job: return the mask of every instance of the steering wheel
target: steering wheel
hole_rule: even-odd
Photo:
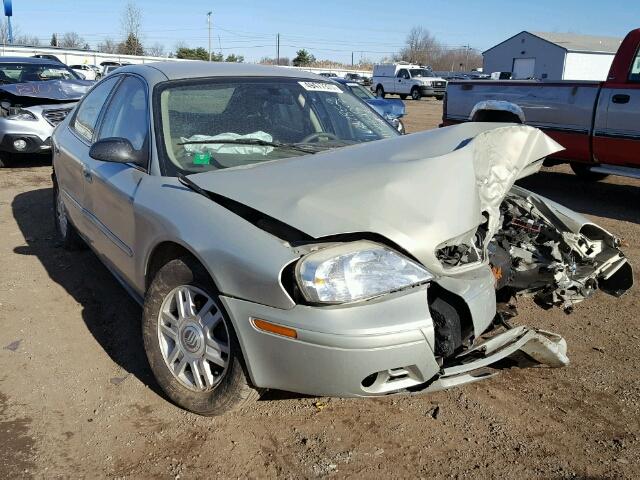
[[[315,140],[326,137],[329,140],[339,140],[339,139],[335,134],[327,132],[317,132],[309,135],[303,138],[300,143],[309,143]]]

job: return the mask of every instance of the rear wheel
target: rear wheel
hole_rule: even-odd
[[[202,415],[219,415],[258,398],[259,392],[249,384],[239,343],[232,325],[220,302],[216,288],[205,269],[192,257],[184,257],[170,261],[158,270],[145,297],[143,316],[143,336],[146,353],[152,370],[159,384],[172,401],[183,408]]]
[[[605,179],[610,175],[604,173],[592,172],[589,166],[584,164],[575,163],[571,163],[570,165],[574,173],[579,177],[585,180],[590,181],[599,181]]]
[[[382,85],[378,85],[376,88],[376,95],[380,98],[384,98],[385,96],[384,87],[383,89]]]
[[[411,91],[411,96],[413,100],[420,100],[422,96],[418,87],[414,87]]]
[[[67,250],[79,250],[85,248],[86,245],[77,232],[75,228],[69,219],[66,207],[63,200],[62,195],[55,181],[54,182],[53,192],[54,220],[55,228],[58,240],[63,248]]]

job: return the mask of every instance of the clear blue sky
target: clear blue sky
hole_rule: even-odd
[[[244,55],[247,61],[256,61],[265,56],[275,56],[275,35],[281,33],[281,56],[293,57],[297,49],[306,48],[318,58],[349,62],[353,50],[356,61],[362,56],[375,60],[397,51],[403,44],[407,33],[414,24],[425,27],[443,43],[452,46],[469,45],[480,50],[484,50],[522,30],[568,32],[622,37],[627,31],[640,26],[640,0],[626,0],[606,3],[594,0],[454,0],[398,2],[391,0],[327,0],[317,1],[293,0],[235,0],[231,1],[193,0],[174,1],[160,0],[136,0],[143,13],[142,40],[144,44],[162,43],[167,51],[173,50],[178,41],[207,48],[206,11],[213,10],[213,50]],[[13,0],[13,22],[22,34],[36,35],[42,43],[48,44],[52,33],[77,32],[93,47],[106,37],[121,39],[120,17],[126,0],[95,1],[65,0]]]

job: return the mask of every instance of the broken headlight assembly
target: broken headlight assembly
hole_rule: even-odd
[[[8,109],[8,115],[5,117],[10,120],[25,120],[34,121],[38,118],[31,112],[27,110],[19,108],[12,107]]]
[[[358,241],[350,243],[333,246],[309,253],[298,262],[295,273],[297,282],[304,297],[308,302],[330,304],[354,302],[371,298],[427,282],[434,278],[425,268],[412,260],[382,245],[367,241]]]
[[[435,254],[436,257],[445,269],[450,269],[480,263],[485,260],[485,242],[487,231],[485,222],[476,229],[472,230],[440,244],[437,248]]]

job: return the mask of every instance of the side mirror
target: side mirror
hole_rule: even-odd
[[[128,139],[119,137],[110,137],[99,140],[92,145],[89,151],[89,156],[94,159],[107,162],[122,163],[131,163],[142,166],[146,166],[146,156],[144,151],[136,151]]]

